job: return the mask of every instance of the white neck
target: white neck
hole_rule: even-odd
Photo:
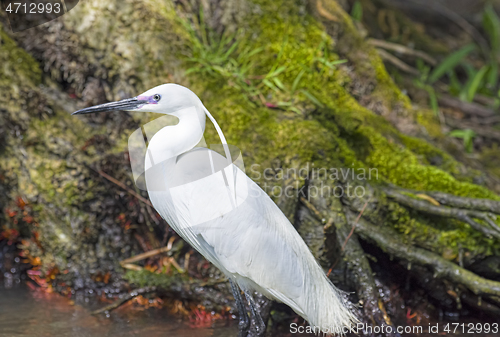
[[[199,143],[203,136],[205,128],[205,123],[206,117],[202,107],[197,106],[193,106],[175,112],[170,114],[178,117],[179,121],[177,125],[164,127],[153,136],[149,143],[146,158],[146,169],[152,166],[171,158],[175,157],[192,149]]]

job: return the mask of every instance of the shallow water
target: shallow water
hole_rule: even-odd
[[[53,337],[57,336],[80,337],[142,336],[153,337],[159,336],[192,337],[206,337],[211,336],[230,337],[237,336],[237,324],[232,323],[220,322],[213,328],[193,328],[189,326],[189,322],[183,322],[168,314],[167,310],[153,308],[144,310],[135,309],[130,306],[118,309],[110,313],[108,317],[101,315],[94,316],[90,314],[92,305],[79,305],[60,295],[31,290],[24,285],[20,284],[9,289],[0,284],[0,337]],[[96,303],[100,307],[104,305],[101,303]]]
[[[192,327],[188,321],[182,321],[172,315],[165,309],[142,309],[132,305],[125,305],[111,312],[107,317],[103,314],[93,316],[89,312],[107,305],[94,298],[81,297],[76,303],[69,299],[58,294],[29,289],[24,283],[12,284],[7,288],[0,282],[0,337],[127,337],[132,336],[163,337],[167,336],[176,337],[236,337],[238,332],[236,321],[218,321],[211,327],[206,328]],[[482,337],[492,337],[500,335],[493,333],[462,333],[458,331],[454,334],[441,331],[439,333],[403,334],[403,336],[411,336],[428,337],[441,335],[459,337],[469,336]],[[311,334],[286,333],[278,335],[284,337],[298,337],[315,336]],[[482,322],[467,319],[467,323],[480,323]],[[447,322],[439,322],[440,328]]]

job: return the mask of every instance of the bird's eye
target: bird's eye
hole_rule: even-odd
[[[153,99],[157,102],[159,102],[161,99],[161,95],[157,94],[156,93],[153,97]]]

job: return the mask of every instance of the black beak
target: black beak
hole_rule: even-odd
[[[107,111],[124,110],[132,110],[136,109],[140,106],[148,103],[148,100],[140,100],[136,97],[122,100],[98,105],[82,109],[71,114],[74,115],[94,113]]]

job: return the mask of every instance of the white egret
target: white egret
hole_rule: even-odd
[[[73,114],[83,114],[115,110],[150,112],[172,115],[178,118],[178,124],[160,129],[150,140],[145,161],[147,189],[153,206],[179,235],[225,274],[229,278],[240,314],[240,329],[248,329],[249,322],[237,285],[245,292],[257,329],[265,330],[265,326],[256,310],[250,291],[255,290],[269,298],[285,303],[317,329],[336,333],[353,322],[355,318],[346,305],[340,291],[333,286],[292,224],[267,194],[238,167],[233,162],[223,134],[215,120],[195,94],[185,87],[174,84],[164,84],[151,89],[136,97],[86,108]],[[204,136],[206,115],[214,123],[223,144],[225,157],[214,151],[196,146]]]

